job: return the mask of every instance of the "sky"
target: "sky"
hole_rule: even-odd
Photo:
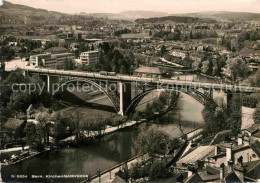
[[[119,13],[125,11],[143,10],[146,11],[156,11],[168,13],[172,14],[179,13],[204,12],[202,11],[222,11],[245,12],[249,12],[260,13],[260,0],[6,0],[12,3],[25,5],[37,8],[39,8],[66,13],[71,13],[71,14],[83,12],[88,13]]]

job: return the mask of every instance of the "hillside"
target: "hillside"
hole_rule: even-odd
[[[214,20],[207,19],[203,19],[194,17],[189,17],[173,16],[167,16],[165,17],[158,17],[143,19],[145,18],[139,19],[135,19],[136,23],[162,23],[167,22],[167,23],[171,22],[180,23],[188,23],[205,22],[214,22]]]
[[[146,18],[159,17],[168,16],[168,14],[167,13],[151,11],[124,11],[126,12],[117,13],[119,14],[113,13],[81,13],[81,15],[85,15],[90,16],[101,18],[118,19],[133,20],[141,18]]]
[[[57,12],[49,11],[42,9],[38,9],[22,5],[15,4],[5,1],[4,5],[1,7],[0,12],[0,23],[1,25],[5,24],[14,25],[25,24],[42,23],[42,22],[46,23],[50,23],[55,22],[62,17],[69,17],[69,15],[67,14]]]
[[[172,14],[175,16],[195,17],[200,18],[208,18],[220,20],[235,20],[246,21],[255,20],[259,20],[260,16],[260,14],[258,13],[240,12],[236,12],[218,11],[209,11],[207,12],[190,13],[182,14]]]
[[[124,11],[126,12],[121,12],[120,15],[127,18],[132,19],[147,18],[157,17],[161,17],[168,16],[168,14],[167,13],[152,11]]]

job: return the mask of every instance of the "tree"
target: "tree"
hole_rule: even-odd
[[[82,118],[82,114],[77,111],[76,113],[72,114],[69,115],[72,117],[70,117],[72,121],[74,128],[75,129],[74,132],[76,135],[76,141],[80,140],[79,139],[80,129],[80,121]]]
[[[50,116],[48,112],[41,112],[36,115],[36,119],[39,123],[39,125],[41,129],[43,135],[44,141],[45,144],[46,142],[49,146],[49,133],[50,129],[48,128],[50,128],[49,117]]]
[[[64,69],[67,70],[73,70],[74,66],[73,61],[70,59],[66,58],[64,62]]]
[[[25,128],[24,130],[26,134],[26,142],[31,148],[36,150],[38,151],[42,151],[44,149],[44,145],[42,143],[42,139],[40,133],[40,131],[36,124],[32,123],[27,123]]]
[[[22,72],[22,70],[18,69],[14,70],[16,71],[11,72],[8,76],[3,82],[5,85],[12,85],[14,83],[20,84],[21,83],[27,83],[29,80],[26,78],[24,76]]]
[[[136,121],[139,121],[142,117],[142,112],[138,111],[137,110],[134,114],[132,119]]]
[[[241,99],[239,95],[238,94],[234,94],[230,102],[230,106],[227,110],[228,118],[227,122],[227,126],[232,130],[232,133],[236,134],[240,131],[241,127],[242,114],[241,113]]]
[[[166,46],[164,45],[162,45],[160,52],[162,56],[167,52]]]
[[[123,64],[120,68],[120,72],[119,70],[120,74],[126,74],[127,70],[126,72],[126,68]]]
[[[94,45],[92,43],[91,50],[94,51]]]
[[[154,162],[151,166],[149,172],[149,178],[152,179],[158,179],[167,178],[171,175],[169,171],[166,167],[166,162],[162,160],[158,160]]]
[[[55,121],[53,129],[54,133],[53,136],[55,140],[56,144],[57,146],[59,142],[59,141],[66,136],[67,132],[67,128],[64,123],[64,121],[60,120],[56,121]]]
[[[18,92],[16,93],[12,93],[10,98],[10,102],[8,103],[8,107],[11,109],[18,111],[26,112],[26,110],[29,106],[31,103],[31,98],[28,93],[22,92]]]
[[[165,133],[152,127],[147,130],[143,130],[138,136],[136,142],[135,140],[135,145],[138,151],[142,153],[148,153],[149,155],[152,159],[157,155],[166,155],[166,154],[168,150],[168,145],[170,141],[170,140],[169,136]]]
[[[191,30],[190,35],[190,39],[193,39],[193,35]]]
[[[208,61],[204,61],[202,64],[202,72],[206,74],[211,74],[212,72],[212,64],[213,66],[212,61],[206,60]]]
[[[256,124],[260,124],[260,105],[258,105],[253,114],[254,121]]]
[[[250,36],[249,36],[251,41],[255,41],[260,39],[260,35],[259,31],[255,30],[252,30],[250,34]]]
[[[250,82],[252,87],[253,86],[260,87],[260,67],[255,74],[249,77],[249,84]]]
[[[192,68],[197,71],[200,72],[201,71],[202,63],[201,61],[197,60],[192,63]]]
[[[221,68],[219,63],[217,59],[216,61],[215,59],[211,62],[213,63],[212,74],[214,76],[220,76],[221,72]]]
[[[238,80],[237,79],[237,77],[240,77],[244,78],[248,75],[249,71],[247,64],[241,59],[239,58],[232,58],[228,60],[227,61],[227,69],[230,73],[233,80],[234,81]]]

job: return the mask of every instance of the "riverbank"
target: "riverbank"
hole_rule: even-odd
[[[83,134],[86,139],[93,139],[107,135],[123,129],[135,126],[136,125],[153,120],[167,114],[169,112],[175,107],[178,101],[179,97],[179,93],[178,93],[176,98],[174,98],[175,101],[171,101],[172,99],[172,97],[170,100],[167,106],[166,107],[165,111],[164,111],[160,114],[156,115],[149,119],[143,119],[136,121],[128,121],[116,127],[114,126],[106,126],[106,128],[104,130],[100,131],[92,131],[88,133],[84,131],[84,133]],[[73,135],[69,137],[60,141],[61,142],[75,142],[76,140],[76,135]]]
[[[96,138],[101,136],[108,135],[123,129],[130,127],[132,127],[139,124],[143,123],[147,121],[146,119],[142,119],[144,120],[136,121],[130,121],[123,124],[118,127],[107,126],[107,128],[101,133],[103,134],[99,134],[99,132],[97,131],[91,131],[88,135],[85,131],[84,134],[85,138],[89,139],[92,138]],[[68,142],[75,141],[76,139],[76,135],[72,135],[72,136],[66,138],[60,141],[61,142]]]
[[[51,149],[50,148],[46,148],[45,150],[40,152],[34,151],[29,152],[29,149],[28,151],[18,155],[16,159],[12,160],[6,160],[6,163],[1,163],[1,168],[5,168],[5,167],[17,164],[22,162],[26,160],[28,160],[32,158],[40,155],[47,152],[51,151]]]
[[[133,164],[141,160],[148,160],[149,158],[147,154],[141,154],[143,155],[139,155],[121,163],[102,172],[101,172],[96,175],[92,177],[89,177],[89,180],[82,181],[81,183],[86,183],[90,181],[92,183],[100,183],[98,182],[107,183],[111,183],[116,176],[116,174],[119,170],[123,169],[123,167],[127,165],[128,168],[130,169],[132,165]],[[191,141],[199,136],[203,130],[203,128],[202,127],[191,131],[185,134],[187,136],[188,140],[188,144],[186,148],[184,150],[181,155],[178,155],[180,157],[182,157],[185,153],[186,151],[190,149],[190,147]],[[182,139],[182,136],[180,136],[179,139]],[[175,157],[174,155],[173,160]],[[176,155],[177,156],[177,153]]]
[[[29,146],[25,146],[24,148],[20,147],[11,148],[5,149],[0,150],[0,153],[15,152],[13,151],[25,150],[29,149]]]

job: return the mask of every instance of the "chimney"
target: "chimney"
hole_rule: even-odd
[[[215,146],[215,155],[218,155],[219,151],[219,147],[217,146]]]
[[[223,162],[220,166],[220,180],[224,179],[225,175],[225,165]]]
[[[243,143],[243,138],[242,134],[239,134],[238,137],[238,145],[242,145]]]
[[[196,169],[194,165],[188,165],[187,170],[188,168],[188,177],[192,176],[195,172],[196,174]]]
[[[233,161],[233,156],[232,145],[231,143],[229,147],[226,147],[226,159],[227,165],[229,161]]]
[[[229,172],[229,173],[233,171],[233,165],[234,165],[233,161],[229,161],[228,164],[228,168],[227,172]]]
[[[192,176],[193,174],[193,172],[192,171],[188,171],[188,177]]]
[[[243,165],[243,158],[241,155],[238,159],[238,166],[235,166],[234,171],[235,173],[239,178],[242,182],[244,182],[245,176],[245,169]]]
[[[243,156],[240,156],[238,159],[238,163],[242,168],[243,166]]]

